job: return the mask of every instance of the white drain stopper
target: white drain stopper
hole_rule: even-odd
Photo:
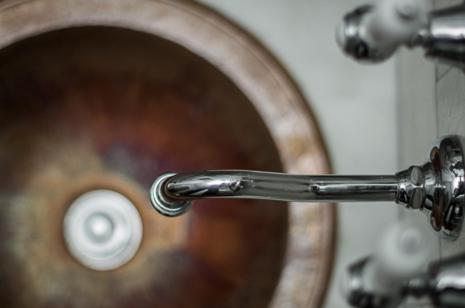
[[[121,194],[110,190],[94,190],[83,194],[73,201],[64,218],[64,236],[66,244],[71,254],[81,263],[87,267],[98,271],[113,270],[123,265],[133,258],[139,248],[142,238],[142,223],[140,215],[131,201]]]

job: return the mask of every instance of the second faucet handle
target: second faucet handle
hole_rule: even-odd
[[[431,248],[426,235],[429,232],[422,227],[411,221],[406,220],[392,225],[383,235],[373,254],[351,265],[346,276],[343,280],[343,291],[348,301],[352,306],[360,308],[380,308],[397,307],[403,299],[403,295],[404,287],[409,280],[424,271],[431,254]]]

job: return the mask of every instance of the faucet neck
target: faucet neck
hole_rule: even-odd
[[[442,139],[441,143],[431,150],[429,161],[421,166],[413,166],[394,175],[349,176],[333,175],[293,175],[267,172],[230,170],[226,171],[205,171],[192,173],[164,174],[155,181],[151,189],[152,204],[157,211],[166,216],[176,216],[185,212],[189,207],[192,200],[207,198],[237,198],[274,200],[292,202],[349,201],[394,201],[408,208],[422,210],[430,215],[433,228],[451,238],[457,237],[461,229],[465,191],[463,155],[463,139],[457,136],[449,136]]]

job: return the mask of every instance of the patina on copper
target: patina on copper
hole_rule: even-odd
[[[320,173],[329,171],[324,149],[316,126],[302,97],[284,72],[258,44],[221,17],[196,4],[173,1],[74,1],[37,0],[33,1],[3,1],[0,10],[0,72],[5,78],[0,79],[0,282],[0,306],[31,307],[214,307],[280,307],[319,307],[324,294],[332,258],[334,209],[321,204],[296,206],[266,201],[206,200],[187,215],[176,219],[167,219],[152,212],[147,195],[148,188],[155,177],[163,172],[208,169],[245,169]],[[63,217],[69,204],[79,195],[94,188],[119,191],[134,203],[142,217],[143,239],[139,251],[129,263],[112,271],[96,272],[79,263],[67,252],[62,233]]]

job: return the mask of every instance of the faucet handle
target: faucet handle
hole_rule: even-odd
[[[463,34],[465,30],[465,7],[464,3],[433,11],[432,0],[381,0],[373,5],[367,5],[359,7],[345,15],[343,20],[338,26],[336,32],[336,40],[341,49],[347,54],[359,61],[372,62],[379,62],[387,59],[401,46],[414,47],[419,46],[424,49],[426,56],[451,64],[463,69],[465,65],[465,44],[463,38]]]
[[[352,306],[362,308],[373,308],[394,307],[400,304],[403,298],[404,285],[412,278],[421,273],[424,269],[430,256],[431,248],[426,237],[427,231],[422,227],[409,220],[405,220],[391,226],[383,235],[373,254],[351,265],[346,276],[343,281],[343,291],[347,300]]]
[[[428,298],[435,308],[465,308],[465,254],[434,262],[427,266],[427,262],[430,258],[431,248],[427,237],[428,231],[413,222],[406,220],[391,227],[384,233],[377,248],[373,254],[358,261],[349,266],[347,273],[342,282],[343,293],[348,303],[354,307],[363,308],[391,308],[399,306],[406,297]]]
[[[359,7],[345,15],[343,21],[338,26],[336,32],[336,40],[341,49],[351,56],[358,60],[370,62],[377,62],[382,61],[388,58],[402,45],[406,45],[411,46],[415,44],[421,31],[427,31],[430,17],[429,14],[432,9],[432,2],[429,0],[383,0],[374,5],[366,5]]]
[[[409,295],[415,297],[425,297],[429,298],[435,307],[444,308],[465,308],[465,254],[456,256],[435,262],[429,266],[427,271],[411,279],[406,285],[404,289],[405,296]]]

